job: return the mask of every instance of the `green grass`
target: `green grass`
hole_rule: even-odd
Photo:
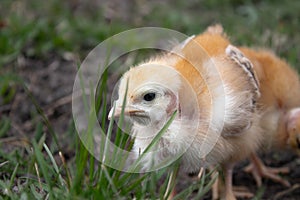
[[[203,1],[166,1],[151,3],[147,2],[131,1],[129,8],[124,7],[124,11],[119,11],[123,6],[110,6],[112,10],[117,10],[111,14],[103,5],[97,5],[93,3],[75,3],[78,1],[65,1],[51,0],[41,3],[37,0],[20,1],[2,0],[0,7],[0,180],[0,199],[131,199],[135,197],[139,199],[163,199],[168,192],[168,185],[173,186],[176,181],[174,177],[179,166],[175,163],[170,167],[146,174],[123,173],[103,165],[90,155],[77,136],[72,119],[69,119],[68,128],[62,132],[55,132],[53,123],[48,119],[36,97],[32,96],[26,81],[20,72],[22,67],[22,60],[33,60],[43,66],[53,60],[68,60],[67,55],[71,53],[78,57],[78,64],[86,56],[89,51],[102,41],[112,35],[129,29],[144,26],[156,26],[168,28],[180,31],[186,34],[196,34],[202,32],[210,24],[221,23],[233,42],[238,45],[260,46],[272,49],[300,71],[300,37],[299,33],[300,21],[300,2],[296,1],[247,0]],[[20,136],[12,134],[15,122],[7,110],[13,103],[17,93],[22,92],[31,97],[32,110],[31,114],[38,117],[39,121],[33,124],[33,131]],[[98,92],[98,100],[95,104],[101,126],[108,130],[106,101],[108,73],[102,79]],[[211,186],[211,178],[207,173],[201,180],[196,181],[182,192],[178,194],[177,199],[188,199],[191,194],[198,197],[203,196]],[[120,142],[129,139],[120,137],[115,141]],[[52,135],[46,137],[45,130]],[[59,136],[64,140],[54,139]],[[65,157],[71,151],[71,156]],[[119,129],[118,134],[123,135]]]

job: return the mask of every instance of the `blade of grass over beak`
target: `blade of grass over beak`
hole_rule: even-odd
[[[177,109],[172,115],[170,118],[160,131],[158,132],[150,143],[143,152],[138,158],[135,164],[134,169],[134,170],[139,166],[140,162],[149,151],[152,150],[152,149],[157,143],[161,138],[163,135],[167,130],[175,118],[177,113]]]
[[[150,143],[146,148],[143,153],[144,154],[151,150],[154,146],[160,139],[162,136],[166,131],[169,127],[175,118],[177,113],[177,109],[172,115],[170,118],[164,126],[153,139]]]
[[[159,140],[165,132],[169,127],[175,118],[177,111],[175,111],[167,122],[164,126],[158,133],[144,151],[130,168],[129,171],[134,172],[140,167],[140,163],[141,159],[145,156],[148,151],[150,151]],[[125,183],[128,178],[131,174],[130,173],[126,173],[119,181],[122,183]]]

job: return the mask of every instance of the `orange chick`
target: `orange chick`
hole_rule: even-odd
[[[183,55],[185,59],[172,53],[164,54],[151,59],[149,61],[132,68],[122,76],[119,88],[119,98],[110,112],[109,117],[120,115],[125,97],[127,99],[124,109],[124,114],[133,122],[132,133],[136,137],[133,150],[136,152],[137,156],[146,149],[154,137],[163,126],[164,122],[177,110],[177,114],[172,123],[162,136],[157,144],[155,149],[163,149],[162,153],[153,158],[148,157],[144,162],[144,168],[151,168],[151,164],[162,162],[165,156],[174,156],[182,149],[189,145],[181,158],[182,167],[189,171],[197,171],[203,166],[221,164],[225,174],[225,190],[221,199],[235,199],[232,189],[232,171],[235,163],[248,157],[250,153],[256,151],[263,137],[262,131],[260,127],[260,113],[256,105],[260,95],[258,81],[251,62],[240,50],[233,46],[222,32],[222,26],[209,27],[206,32],[195,37],[191,37],[181,45],[175,48],[176,53]],[[208,146],[212,147],[207,154],[203,153]],[[196,126],[196,134],[192,134]]]
[[[300,84],[297,72],[293,69],[284,61],[275,56],[272,52],[264,50],[255,50],[257,51],[242,47],[240,49],[251,61],[260,83],[260,88],[261,96],[258,100],[257,104],[262,113],[260,126],[263,131],[263,135],[262,146],[266,149],[272,148],[279,149],[292,149],[299,153],[300,121],[300,108],[296,108],[300,106]],[[252,173],[259,187],[262,184],[261,177],[269,178],[286,186],[290,185],[288,181],[282,179],[277,173],[287,173],[289,168],[271,168],[264,166],[263,162],[254,153],[250,155],[251,165],[245,170]]]

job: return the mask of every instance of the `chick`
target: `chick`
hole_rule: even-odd
[[[183,168],[189,171],[197,171],[203,166],[207,165],[222,164],[225,176],[225,191],[222,195],[223,199],[235,199],[232,189],[232,171],[235,163],[248,157],[250,153],[256,151],[263,137],[262,131],[260,127],[260,113],[256,106],[260,96],[259,83],[251,62],[240,50],[232,46],[222,30],[222,26],[209,27],[203,34],[190,38],[181,45],[175,48],[177,54],[182,54],[184,58],[177,56],[173,53],[165,54],[151,59],[147,62],[132,68],[124,74],[121,80],[119,90],[119,98],[116,102],[115,107],[110,111],[109,119],[114,111],[116,116],[120,115],[125,97],[127,100],[124,112],[133,122],[132,132],[135,137],[134,150],[138,153],[143,152],[168,118],[177,110],[177,115],[158,143],[157,149],[164,148],[163,152],[149,162],[144,163],[145,168],[150,167],[150,163],[160,163],[166,155],[174,156],[182,149],[186,150],[181,158]],[[191,135],[196,126],[196,131],[194,139]],[[211,147],[209,152],[205,153],[207,147]]]
[[[289,148],[294,150],[299,153],[299,140],[300,134],[299,130],[300,120],[300,108],[296,108],[300,106],[300,82],[297,72],[294,70],[284,61],[275,56],[272,52],[264,50],[253,50],[241,47],[240,49],[252,62],[260,84],[260,88],[261,96],[258,100],[258,108],[262,111],[260,127],[262,128],[264,137],[262,143],[265,149],[275,148],[276,149],[285,149]],[[245,170],[252,173],[259,187],[261,184],[261,177],[269,178],[286,186],[290,185],[288,181],[282,179],[277,173],[288,173],[288,168],[267,168],[254,152],[250,155],[251,165]]]
[[[264,133],[264,138],[262,142],[263,147],[258,151],[265,150],[263,151],[278,150],[292,150],[300,156],[300,108],[295,108],[289,109],[276,107],[276,108],[270,109],[262,114],[261,123],[261,127]],[[262,178],[266,178],[282,184],[283,185],[290,188],[291,184],[288,181],[282,178],[279,174],[284,174],[289,172],[289,167],[281,167],[275,168],[266,166],[260,158],[259,158],[254,151],[249,157],[251,162],[249,166],[245,167],[244,170],[245,171],[252,174],[256,182],[257,186],[262,186]],[[220,191],[224,190],[224,186],[220,183],[221,179],[219,178],[213,186],[213,199],[218,199]],[[234,191],[237,195],[250,198],[253,197],[253,193],[248,192],[246,188],[241,188],[241,191]],[[296,89],[299,86],[295,85]],[[266,105],[265,108],[269,108]]]
[[[285,150],[287,149],[292,150],[300,156],[300,108],[295,108],[285,111],[286,109],[278,109],[272,111],[266,112],[262,121],[262,127],[266,132],[265,146],[264,150],[268,150],[272,149],[279,150]],[[253,152],[250,157],[251,164],[244,169],[247,172],[251,172],[256,181],[257,185],[261,187],[262,181],[262,177],[266,178],[271,179],[276,182],[278,182],[287,187],[289,187],[290,183],[282,178],[277,174],[282,173],[289,173],[289,167],[271,168],[264,165],[263,161]]]
[[[289,149],[295,152],[300,155],[300,107],[296,107],[288,109],[284,108],[280,109],[279,108],[269,111],[264,114],[264,118],[262,121],[262,127],[266,132],[266,137],[270,137],[266,140],[267,148],[282,149]]]

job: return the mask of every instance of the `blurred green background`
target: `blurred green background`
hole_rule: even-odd
[[[148,1],[144,0],[106,1],[93,1],[71,0],[65,1],[51,0],[42,3],[36,0],[17,1],[1,0],[0,17],[1,36],[0,41],[1,65],[13,65],[15,60],[20,56],[39,59],[49,59],[49,54],[59,56],[66,52],[71,52],[84,56],[84,50],[89,50],[106,38],[113,34],[132,28],[146,26],[158,26],[177,30],[187,34],[198,34],[207,26],[216,23],[221,23],[235,43],[254,46],[265,46],[271,48],[294,64],[298,62],[299,56],[299,33],[299,11],[300,5],[299,1],[259,0],[225,0],[221,1],[213,0],[208,1],[202,0],[189,0],[185,1],[173,0],[160,0]]]

